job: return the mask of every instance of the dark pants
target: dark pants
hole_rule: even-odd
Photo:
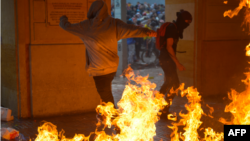
[[[153,49],[153,45],[154,43],[153,44],[152,39],[148,44],[147,52],[147,56],[150,57],[151,57],[151,53]]]
[[[135,51],[136,59],[139,60],[140,59],[140,55],[141,47],[143,42],[143,38],[135,38],[136,41],[135,46]]]
[[[140,53],[141,47],[141,43],[136,43],[135,46],[135,51],[136,59],[139,60],[140,58]]]
[[[106,102],[112,102],[114,105],[114,100],[113,98],[112,91],[111,87],[112,81],[116,73],[115,71],[114,73],[112,73],[105,75],[99,76],[95,76],[93,77],[94,79],[97,90],[102,100],[102,102],[108,103]]]
[[[172,87],[175,91],[179,86],[179,79],[177,73],[177,69],[175,63],[174,64],[173,60],[169,59],[167,60],[160,60],[160,65],[164,72],[164,76],[165,76],[163,85],[161,86],[160,93],[165,94],[165,99],[168,103],[175,97],[175,94],[169,95],[171,96],[166,95],[166,93],[169,93],[169,91]],[[168,110],[169,108],[169,106],[165,106],[167,107],[163,110]]]

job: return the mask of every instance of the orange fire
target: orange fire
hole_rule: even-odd
[[[155,124],[159,119],[160,112],[168,103],[165,101],[164,96],[154,89],[156,88],[156,84],[152,83],[148,80],[148,76],[144,77],[140,76],[135,76],[133,70],[129,67],[126,71],[126,76],[131,82],[131,80],[137,84],[130,84],[126,85],[126,86],[121,99],[117,104],[119,108],[115,109],[113,103],[104,103],[97,107],[96,111],[105,117],[105,120],[101,122],[100,120],[96,126],[103,124],[109,128],[113,125],[120,129],[120,133],[115,135],[109,136],[103,131],[98,131],[96,130],[94,134],[96,134],[95,141],[132,141],[152,141],[154,136],[156,135],[156,128]],[[43,126],[39,127],[38,132],[39,133],[35,141],[45,141],[43,140],[53,141],[66,140],[62,133],[59,137],[56,126],[50,123],[45,123]],[[66,141],[84,141],[90,138],[83,135],[77,135],[72,139]],[[117,117],[113,120],[111,119],[115,116]]]
[[[182,119],[177,123],[172,123],[173,126],[169,126],[173,131],[171,135],[171,141],[179,141],[180,139],[184,141],[199,141],[198,129],[202,123],[201,119],[202,115],[205,115],[201,107],[201,97],[196,89],[192,87],[188,87],[185,91],[184,88],[184,84],[182,84],[179,89],[181,90],[181,95],[182,97],[186,96],[188,100],[188,104],[185,105],[186,108],[188,112],[189,113],[185,114],[180,112],[179,114]],[[215,133],[211,127],[205,129],[205,138],[202,140],[209,141],[218,141],[222,139],[223,139],[224,134],[222,133]],[[185,133],[178,133],[178,126],[185,126],[184,129]],[[208,106],[211,114],[213,112],[213,108]]]
[[[224,13],[224,17],[228,16],[228,17],[232,18],[237,15],[238,15],[239,11],[242,9],[244,8],[242,7],[246,7],[250,8],[249,3],[250,5],[250,0],[241,0],[241,1],[238,7],[236,8],[232,11],[233,10],[229,10],[225,12]]]
[[[223,118],[220,118],[219,121],[225,124],[230,124],[249,125],[250,123],[250,72],[245,73],[247,77],[244,81],[243,79],[242,82],[244,82],[246,86],[246,90],[244,92],[240,93],[239,93],[234,90],[230,91],[232,92],[228,94],[229,99],[233,101],[228,105],[226,106],[225,111],[225,112],[229,112],[233,115],[231,120],[229,121]],[[228,16],[231,18],[236,15],[237,15],[240,10],[244,7],[246,7],[245,18],[243,24],[246,24],[248,27],[249,29],[250,21],[250,0],[242,0],[237,8],[233,11],[228,11],[223,14],[227,16]],[[250,56],[250,44],[246,46],[246,56]]]
[[[160,115],[159,111],[164,108],[167,104],[164,99],[164,95],[161,94],[157,91],[155,91],[156,85],[148,80],[148,76],[144,77],[140,76],[135,76],[133,70],[129,67],[126,71],[126,77],[130,80],[134,81],[137,85],[128,84],[126,86],[121,99],[117,104],[119,108],[114,114],[118,115],[110,125],[110,117],[108,113],[112,114],[113,109],[109,109],[104,112],[100,112],[100,110],[104,110],[107,106],[98,106],[99,112],[106,116],[107,120],[105,125],[111,126],[111,124],[117,126],[120,130],[120,134],[113,136],[113,140],[125,141],[129,140],[134,141],[139,141],[137,140],[146,141],[153,140],[153,138],[156,134],[156,128],[155,124],[159,119],[158,115]]]
[[[230,121],[226,121],[224,118],[220,118],[220,120],[219,121],[225,124],[232,124],[245,125],[249,125],[250,123],[250,72],[247,72],[246,75],[247,76],[245,80],[242,80],[243,84],[244,82],[246,86],[246,90],[244,92],[240,93],[239,93],[234,90],[230,91],[232,92],[228,94],[229,99],[233,101],[228,105],[226,106],[225,111],[226,112],[230,112],[233,116],[231,120]],[[246,47],[246,55],[249,56],[250,56],[249,50],[250,44]]]
[[[213,130],[213,129],[209,127],[210,128],[206,128],[205,131],[204,135],[205,134],[204,140],[207,141],[219,141],[223,139],[224,138],[224,134],[222,133],[217,133],[214,131]]]
[[[245,7],[246,8],[244,21],[243,21],[242,25],[245,25],[247,29],[248,28],[250,31],[250,0],[241,0],[241,3],[240,1],[239,6],[232,11],[233,10],[229,10],[225,12],[224,13],[224,17],[228,16],[228,17],[232,18],[237,15],[238,15],[239,11]],[[245,28],[242,29],[245,30]],[[249,33],[250,35],[250,32]]]
[[[250,42],[249,45],[246,46],[246,56],[250,56]]]
[[[64,131],[61,131],[59,134],[56,128],[56,126],[49,122],[46,122],[48,123],[44,123],[41,127],[38,127],[38,133],[39,133],[36,138],[35,141],[60,141],[58,140],[63,141],[88,141],[89,137],[87,137],[82,134],[78,134],[77,136],[77,133],[73,139],[68,139],[63,135]]]

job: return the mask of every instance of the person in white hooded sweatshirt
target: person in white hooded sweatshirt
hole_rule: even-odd
[[[68,22],[68,18],[64,15],[60,18],[60,27],[65,30],[77,36],[82,40],[85,45],[86,49],[86,69],[90,76],[93,76],[97,90],[103,102],[112,102],[114,105],[114,101],[111,89],[111,83],[116,73],[119,63],[119,57],[117,54],[117,41],[125,38],[142,37],[151,36],[155,37],[156,33],[155,31],[133,25],[129,25],[118,19],[112,18],[108,13],[108,9],[106,3],[102,0],[95,0],[92,4],[87,14],[87,19],[78,23],[72,24]]]

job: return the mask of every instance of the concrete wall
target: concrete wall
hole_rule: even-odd
[[[245,56],[245,49],[246,45],[250,42],[249,37],[246,33],[242,31],[241,23],[243,22],[244,13],[245,12],[241,11],[238,16],[231,19],[227,17],[224,18],[223,15],[224,11],[238,7],[239,1],[229,0],[227,5],[223,4],[223,0],[205,0],[196,2],[197,6],[196,8],[198,20],[196,21],[197,25],[196,29],[197,33],[197,49],[195,54],[196,58],[196,76],[195,74],[196,85],[203,96],[216,95],[226,96],[227,92],[232,88],[236,89],[240,91],[244,89],[244,85],[242,85],[241,80],[244,76],[245,69],[247,65],[247,59]]]
[[[177,53],[177,57],[181,63],[185,66],[186,70],[181,72],[179,70],[178,72],[179,78],[181,83],[185,83],[186,86],[193,86],[194,84],[193,77],[194,79],[194,36],[195,30],[194,32],[195,18],[195,4],[194,0],[165,0],[165,14],[166,22],[171,22],[177,18],[176,16],[176,12],[178,12],[182,9],[188,11],[192,14],[193,18],[193,21],[188,28],[185,29],[183,34],[184,38],[180,40],[177,46],[177,50],[180,51],[186,51],[186,53]]]
[[[15,22],[15,5],[14,0],[3,0],[5,1],[1,1],[1,105],[4,105],[3,106],[11,109],[13,114],[16,115],[18,114],[18,98],[17,77],[17,62],[16,53]]]

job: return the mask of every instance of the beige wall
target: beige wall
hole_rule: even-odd
[[[179,72],[178,71],[179,78],[181,83],[185,83],[186,86],[193,86],[194,84],[193,80],[194,76],[194,23],[193,21],[188,28],[184,30],[184,32],[183,34],[184,38],[180,40],[177,46],[177,50],[180,51],[186,51],[186,53],[177,53],[177,57],[181,63],[185,66],[186,70],[187,71]],[[182,9],[188,11],[192,14],[193,18],[193,20],[194,22],[195,16],[195,5],[194,0],[165,0],[165,14],[166,22],[171,22],[177,18],[176,16],[176,12],[178,12]]]
[[[100,102],[100,98],[97,93],[93,79],[89,77],[85,69],[85,49],[84,45],[80,44],[76,45],[31,45],[31,54],[32,92],[32,98],[33,116],[47,116],[64,114],[73,113],[78,113],[83,112],[94,111],[96,107]]]
[[[1,104],[12,109],[14,115],[24,118],[34,116],[46,116],[85,112],[90,111],[94,111],[100,101],[100,97],[97,93],[92,77],[89,77],[85,70],[85,48],[81,40],[77,37],[70,34],[61,29],[58,25],[49,25],[47,22],[48,14],[46,1],[36,0],[27,0],[19,1],[10,0],[2,2],[2,10],[1,14],[2,20],[1,28],[2,40],[1,62],[2,68],[1,75],[2,79],[1,88]],[[89,1],[86,0],[86,7],[89,7],[93,1],[89,0]],[[106,0],[107,4],[110,10],[110,1]],[[85,9],[87,14],[88,9]]]
[[[15,29],[15,5],[14,0],[3,0],[1,4],[1,43],[2,41],[1,48],[1,105],[11,109],[13,113],[13,115],[17,115],[18,113],[18,99],[17,78],[17,60],[16,56]]]
[[[18,71],[18,76],[19,82],[18,80],[19,92],[19,106],[20,112],[19,117],[24,117],[22,118],[30,117],[32,116],[31,103],[31,95],[30,74],[30,53],[29,49],[30,39],[30,19],[29,0],[25,0],[19,1],[21,0],[17,0],[15,1],[16,9],[16,28],[16,40],[17,44],[16,49],[17,49]]]
[[[100,103],[100,98],[96,90],[92,76],[90,78],[85,70],[85,47],[81,40],[77,37],[66,32],[57,25],[50,25],[48,22],[47,2],[51,0],[44,1],[44,0],[7,0],[2,2],[2,52],[1,56],[2,60],[1,65],[2,63],[2,84],[1,86],[2,90],[1,101],[3,105],[12,109],[15,115],[17,115],[22,118],[47,116],[86,112],[89,111],[95,111],[96,106]],[[85,0],[85,6],[89,8],[93,0]],[[110,10],[110,0],[105,0]],[[89,9],[85,8],[85,15]],[[60,2],[65,1],[67,2],[67,0],[58,1]],[[75,0],[81,2],[83,0]]]
[[[94,111],[96,107],[100,102],[100,97],[98,94],[92,77],[88,75],[85,69],[85,47],[82,41],[77,37],[65,31],[58,26],[60,25],[53,25],[48,22],[48,17],[46,9],[47,4],[46,1],[32,0],[30,1],[31,21],[31,41],[30,52],[31,56],[30,60],[31,64],[31,79],[32,113],[34,117],[47,116]],[[74,0],[78,2],[83,2],[84,7],[87,7],[84,12],[86,15],[93,0]],[[107,4],[110,9],[110,1],[106,0]]]
[[[239,90],[245,89],[241,82],[244,77],[243,73],[247,65],[247,59],[245,56],[245,46],[250,42],[249,37],[246,33],[242,32],[241,24],[244,16],[243,11],[240,12],[238,16],[231,19],[227,17],[224,18],[223,15],[224,11],[235,8],[239,5],[239,1],[229,1],[227,5],[223,4],[223,1],[215,0],[205,0],[197,2],[197,12],[198,18],[196,22],[197,24],[197,39],[196,62],[196,76],[195,74],[196,85],[201,93],[205,96],[212,95],[217,95],[226,96],[227,92],[232,88]]]

